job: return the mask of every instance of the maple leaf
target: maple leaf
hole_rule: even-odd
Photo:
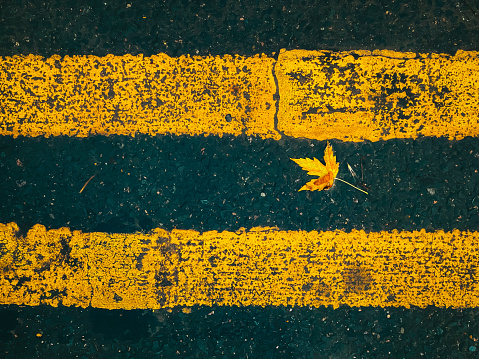
[[[308,171],[309,175],[319,176],[319,177],[310,181],[300,188],[299,191],[306,190],[312,191],[316,190],[320,191],[324,189],[328,189],[332,187],[339,170],[339,163],[336,162],[336,157],[333,152],[332,146],[328,143],[324,153],[324,160],[325,164],[322,163],[316,158],[311,159],[307,158],[291,159],[299,165],[304,170]]]
[[[367,192],[362,190],[346,181],[336,177],[339,171],[339,164],[336,160],[336,156],[334,155],[332,147],[328,142],[324,152],[324,164],[316,158],[310,159],[309,158],[291,159],[299,165],[304,170],[308,171],[308,175],[318,176],[319,177],[306,183],[299,191],[306,190],[312,191],[316,190],[320,191],[324,189],[327,190],[333,186],[335,178],[367,194]]]

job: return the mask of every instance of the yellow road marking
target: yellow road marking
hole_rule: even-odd
[[[247,57],[234,56],[198,57],[183,56],[175,58],[160,54],[152,57],[134,56],[73,56],[44,58],[32,55],[0,58],[0,107],[0,134],[6,135],[45,136],[63,135],[85,137],[91,134],[130,134],[141,133],[153,135],[166,133],[195,135],[202,134],[222,135],[226,133],[237,135],[244,133],[276,138],[280,136],[274,131],[274,114],[276,110],[272,95],[275,91],[274,79],[271,71],[273,59],[265,56]]]
[[[444,136],[450,139],[461,139],[466,136],[477,136],[479,132],[479,53],[459,51],[455,56],[432,54],[399,53],[390,51],[368,51],[336,53],[325,51],[320,52],[298,50],[281,53],[276,69],[281,97],[279,115],[279,130],[290,136],[311,138],[321,140],[337,138],[347,141],[375,141],[396,138],[415,138],[419,136]]]
[[[339,52],[294,50],[281,52],[277,61],[264,55],[252,57],[231,56],[201,57],[183,56],[176,58],[161,54],[149,57],[137,56],[54,56],[47,58],[31,55],[0,58],[0,135],[49,136],[53,135],[86,136],[93,134],[171,134],[204,135],[243,134],[279,139],[281,134],[322,140],[334,138],[348,141],[385,140],[392,138],[415,138],[419,136],[444,136],[453,139],[479,135],[479,53],[459,51],[456,55],[399,53],[390,51],[361,51]]]
[[[25,238],[14,235],[19,229],[15,223],[0,226],[0,304],[37,305],[41,304],[124,309],[203,305],[243,305],[350,306],[424,306],[478,307],[479,299],[477,264],[479,260],[479,232],[443,232],[427,233],[423,230],[411,232],[328,232],[282,231],[272,228],[254,228],[248,231],[199,233],[191,230],[156,230],[149,234],[124,234],[84,233],[63,228],[47,231],[42,225],[34,225]]]

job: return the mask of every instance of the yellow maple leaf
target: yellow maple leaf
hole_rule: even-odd
[[[304,170],[308,171],[309,175],[319,176],[319,177],[310,181],[300,188],[299,191],[306,190],[312,191],[316,190],[320,191],[324,189],[328,189],[332,187],[339,170],[339,163],[336,162],[336,157],[333,152],[332,146],[328,143],[324,153],[324,160],[325,164],[321,163],[318,159],[314,158],[313,159],[305,158],[296,159],[290,158],[295,162]]]
[[[319,177],[306,183],[299,191],[306,190],[312,191],[316,190],[320,191],[324,189],[326,190],[332,187],[335,179],[337,179],[353,187],[358,190],[368,194],[367,192],[341,179],[336,177],[339,171],[339,163],[337,162],[333,152],[332,146],[328,143],[324,152],[324,164],[316,158],[310,159],[309,158],[291,159],[299,165],[304,170],[308,171],[309,176],[310,175],[318,176]]]

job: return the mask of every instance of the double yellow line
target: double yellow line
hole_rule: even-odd
[[[456,55],[395,53],[390,51],[358,52],[299,51],[281,51],[276,59],[265,56],[170,57],[163,54],[155,56],[82,56],[45,58],[31,55],[0,58],[0,134],[18,136],[78,136],[120,134],[254,135],[277,139],[284,135],[322,140],[334,138],[347,141],[372,141],[423,136],[444,136],[453,139],[479,135],[479,58],[477,53],[459,51]],[[49,231],[37,224],[24,237],[17,236],[18,227],[13,223],[0,225],[0,304],[91,306],[105,308],[158,308],[182,305],[273,305],[428,306],[476,307],[479,300],[477,284],[478,232],[382,232],[372,233],[282,231],[272,228],[255,228],[238,232],[153,231],[149,234],[84,233],[63,228]]]

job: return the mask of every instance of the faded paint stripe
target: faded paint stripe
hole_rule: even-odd
[[[35,225],[24,238],[16,235],[18,228],[16,224],[0,225],[0,304],[89,306],[112,309],[155,308],[201,305],[250,305],[341,306],[420,306],[477,307],[479,303],[477,263],[479,259],[479,232],[442,232],[428,233],[424,230],[411,232],[374,232],[354,231],[347,233],[340,231],[326,232],[282,231],[272,228],[254,228],[248,231],[199,233],[191,230],[174,230],[170,232],[159,229],[147,234],[124,234],[84,233],[63,228],[47,231],[42,225]]]
[[[84,137],[95,134],[105,135],[114,134],[133,135],[137,133],[153,135],[158,134],[218,135],[229,134],[237,135],[244,134],[276,138],[280,137],[274,129],[274,115],[277,110],[272,96],[276,92],[272,70],[273,59],[264,56],[248,57],[235,56],[199,57],[184,56],[173,58],[163,54],[149,57],[137,56],[73,56],[44,58],[32,55],[0,58],[0,108],[0,135],[51,136],[63,135]]]
[[[245,134],[278,139],[282,135],[322,140],[335,138],[347,141],[372,141],[423,136],[445,136],[453,140],[479,135],[479,53],[458,51],[457,55],[400,53],[389,51],[360,51],[340,52],[295,50],[281,52],[277,61],[264,55],[252,57],[233,56],[199,57],[183,56],[176,58],[161,54],[149,57],[137,56],[54,56],[47,58],[31,55],[0,58],[0,135],[49,136],[63,135],[84,137],[93,134],[149,134],[204,135]]]
[[[479,130],[479,53],[458,51],[456,55],[400,53],[391,51],[366,51],[340,52],[295,50],[281,53],[275,69],[281,96],[279,107],[279,130],[289,136],[324,140],[336,138],[346,141],[374,141],[398,138],[415,138],[419,136],[446,137],[450,139],[461,139],[467,136],[478,136]]]

